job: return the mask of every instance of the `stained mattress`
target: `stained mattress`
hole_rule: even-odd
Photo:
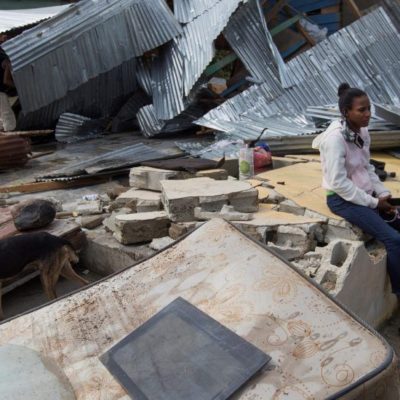
[[[286,262],[246,236],[227,222],[216,219],[205,224],[192,233],[155,256],[91,286],[0,325],[0,345],[13,344],[29,347],[57,364],[69,379],[77,399],[129,399],[125,391],[102,364],[99,357],[116,343],[178,297],[182,297],[272,357],[267,367],[232,398],[245,400],[278,399],[298,400],[325,399],[398,399],[395,382],[397,378],[396,361],[392,348],[379,335],[352,315]]]

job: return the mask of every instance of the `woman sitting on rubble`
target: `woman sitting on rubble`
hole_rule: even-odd
[[[343,119],[331,123],[327,130],[314,140],[313,147],[320,150],[323,173],[323,188],[327,190],[327,204],[331,211],[360,228],[365,232],[384,244],[387,251],[387,269],[391,280],[392,292],[400,296],[400,221],[397,217],[397,211],[390,203],[391,193],[383,186],[370,163],[370,136],[367,128],[371,115],[371,106],[369,98],[365,92],[356,88],[352,88],[346,83],[340,85],[338,90],[339,100],[339,108]]]

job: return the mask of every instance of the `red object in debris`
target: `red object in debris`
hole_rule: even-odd
[[[254,166],[256,170],[261,169],[268,166],[272,164],[272,156],[271,152],[267,151],[261,147],[255,147],[254,150]]]
[[[31,153],[31,148],[30,141],[26,139],[20,137],[2,136],[0,134],[0,169],[5,169],[10,167],[21,166],[25,165],[29,159],[28,155]]]

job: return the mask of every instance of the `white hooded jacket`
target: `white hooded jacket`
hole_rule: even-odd
[[[327,130],[314,139],[312,147],[320,150],[323,173],[323,180],[322,185],[326,190],[334,192],[345,200],[355,204],[372,208],[376,208],[379,200],[371,195],[375,192],[377,197],[383,197],[391,193],[383,186],[375,172],[374,168],[370,163],[370,136],[367,128],[361,128],[360,133],[361,138],[365,141],[362,148],[351,142],[347,142],[342,135],[342,126],[341,121],[333,121]]]

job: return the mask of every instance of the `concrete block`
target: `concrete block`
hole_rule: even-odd
[[[201,220],[210,220],[214,218],[220,218],[224,219],[228,221],[248,221],[252,219],[252,213],[243,213],[235,211],[234,206],[229,206],[225,204],[219,212],[213,212],[202,210],[204,209],[200,207],[196,207],[194,211],[194,215],[196,219]]]
[[[257,189],[253,188],[252,189],[246,190],[242,192],[234,193],[230,196],[229,200],[229,204],[233,206],[235,210],[240,212],[247,213],[258,212],[258,193]]]
[[[84,216],[80,218],[81,219],[77,222],[81,225],[82,228],[89,229],[94,229],[102,225],[103,220],[108,216],[104,214],[102,215]]]
[[[228,172],[224,169],[208,169],[210,170],[206,170],[198,171],[195,175],[195,177],[208,177],[212,179],[219,180],[227,180],[228,178]]]
[[[265,187],[265,183],[263,183],[262,187],[266,189],[268,192],[268,198],[264,201],[265,203],[274,204],[278,204],[285,200],[285,197],[273,189],[266,186]]]
[[[87,240],[86,245],[80,254],[80,262],[88,269],[101,275],[106,276],[135,264],[151,256],[156,252],[147,245],[135,245],[125,246],[116,241],[112,234],[108,232],[103,228],[86,232]]]
[[[274,252],[275,252],[285,259],[289,261],[291,261],[298,258],[303,256],[304,252],[302,248],[293,247],[282,245],[277,245],[271,242],[267,242],[267,247]]]
[[[324,215],[317,212],[311,210],[305,209],[304,216],[306,217],[315,218],[320,220],[324,222],[324,223],[328,223],[329,218]]]
[[[197,222],[182,222],[180,223],[171,223],[171,225],[169,229],[169,235],[172,239],[176,240],[182,236],[194,230],[197,226]]]
[[[331,218],[326,226],[325,236],[324,240],[327,244],[339,238],[346,240],[351,240],[355,241],[362,240],[365,236],[361,230],[357,227],[351,224],[344,220],[339,220]]]
[[[113,187],[107,190],[106,193],[110,200],[114,200],[123,193],[130,189],[128,187],[120,185],[115,186],[117,187]]]
[[[396,296],[391,293],[390,281],[386,272],[386,256],[372,258],[361,241],[334,240],[324,250],[321,261],[321,266],[318,270],[315,279],[335,297],[361,318],[376,328],[391,316],[397,305]]]
[[[195,178],[191,179],[174,181],[162,181],[162,201],[170,219],[175,222],[186,222],[194,220],[194,208],[201,207],[207,211],[219,211],[225,203],[234,206],[236,211],[245,212],[250,212],[257,211],[258,207],[258,193],[256,189],[253,189],[249,183],[237,181],[218,181],[208,178]]]
[[[269,199],[270,193],[270,191],[266,188],[262,186],[255,187],[258,192],[258,197],[259,203],[267,203]]]
[[[142,189],[152,190],[157,191],[161,191],[161,187],[160,183],[162,180],[185,179],[185,173],[180,171],[175,171],[155,168],[149,167],[141,166],[139,167],[135,167],[130,170],[129,182],[131,187]]]
[[[284,212],[290,213],[301,216],[304,216],[305,214],[306,209],[305,208],[300,206],[293,201],[288,199],[288,200],[281,201],[279,205],[279,211]]]
[[[118,215],[122,215],[131,213],[132,211],[131,209],[127,208],[122,208],[120,209],[112,212],[111,215],[103,220],[103,225],[107,231],[111,232],[115,232],[117,230],[115,222]]]
[[[101,214],[103,211],[103,205],[101,200],[94,200],[92,201],[82,201],[78,202],[76,207],[75,212],[78,215],[90,215]]]
[[[287,226],[283,225],[278,227],[276,233],[276,239],[274,242],[275,244],[280,245],[291,247],[300,247],[304,249],[304,254],[312,249],[313,245],[313,241],[306,232],[299,227],[293,226]]]
[[[238,159],[236,158],[225,158],[225,160],[224,164],[220,167],[227,171],[228,175],[231,177],[238,178],[239,176],[239,168]]]
[[[270,230],[270,228],[266,226],[263,226],[248,224],[246,222],[240,221],[233,221],[232,224],[249,236],[253,239],[260,242],[264,244],[266,244],[266,239],[267,235]]]
[[[117,215],[115,219],[116,231],[114,232],[114,236],[121,244],[133,244],[151,241],[152,239],[167,236],[170,223],[166,213],[162,210],[157,212],[151,212],[121,215]]]
[[[149,246],[152,249],[156,251],[160,251],[175,242],[171,237],[167,236],[165,237],[153,239]]]
[[[161,194],[158,192],[133,188],[127,191],[122,194],[114,201],[113,206],[114,209],[124,207],[130,208],[135,212],[147,212],[158,211],[162,208],[161,199]]]
[[[316,275],[318,270],[319,269],[321,264],[322,254],[317,252],[309,252],[304,255],[305,256],[300,256],[302,257],[293,261],[293,263],[298,269],[302,271],[308,276],[311,278],[315,278]]]

